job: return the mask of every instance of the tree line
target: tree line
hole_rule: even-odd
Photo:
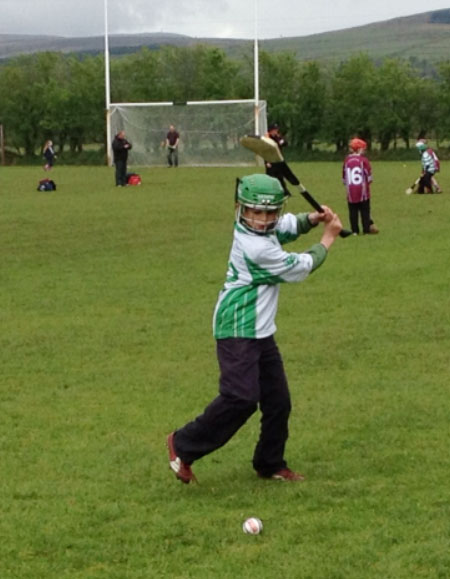
[[[399,58],[386,59],[377,63],[362,53],[329,69],[319,62],[301,62],[291,53],[260,52],[260,97],[267,101],[269,121],[277,121],[284,130],[293,149],[311,151],[318,142],[330,145],[335,151],[342,151],[351,137],[357,135],[381,151],[394,150],[400,143],[408,149],[411,139],[426,137],[442,141],[450,138],[450,61],[440,63],[434,77],[425,77],[407,61]],[[40,145],[49,137],[53,140],[57,149],[79,154],[88,143],[105,144],[105,76],[103,55],[80,57],[53,52],[18,57],[0,66],[0,122],[3,126],[8,149],[32,157],[38,154]],[[253,99],[253,56],[231,59],[221,49],[198,45],[194,47],[165,47],[154,51],[144,48],[135,53],[111,60],[111,102],[142,102],[237,99]]]

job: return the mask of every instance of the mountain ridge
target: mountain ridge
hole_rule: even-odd
[[[356,53],[365,52],[374,58],[398,57],[435,62],[449,59],[450,51],[450,9],[435,10],[344,29],[303,36],[292,36],[259,40],[260,49],[270,52],[288,51],[293,53],[301,60],[338,61],[347,59]],[[221,48],[231,56],[239,56],[253,44],[253,39],[202,38],[174,33],[154,32],[156,33],[114,34],[109,35],[109,47],[112,56],[137,51],[146,46],[153,51],[165,46],[193,46],[199,44],[204,44]],[[104,36],[76,37],[66,37],[55,35],[36,35],[0,34],[0,60],[10,59],[20,55],[48,51],[79,54],[95,54],[104,52]]]

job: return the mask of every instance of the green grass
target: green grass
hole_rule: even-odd
[[[181,486],[168,471],[165,443],[167,433],[196,416],[217,392],[217,365],[211,329],[212,310],[224,277],[232,233],[234,179],[243,169],[142,169],[143,186],[115,189],[112,169],[56,167],[52,176],[59,188],[54,194],[35,191],[43,170],[37,167],[3,168],[0,173],[1,342],[0,425],[0,579],[270,578],[281,576],[305,579],[443,579],[450,576],[449,427],[450,315],[448,305],[448,226],[450,210],[449,164],[443,163],[441,181],[446,193],[434,196],[404,195],[404,190],[415,179],[420,163],[374,163],[373,215],[381,234],[337,241],[322,269],[301,285],[285,285],[281,291],[277,337],[290,382],[293,405],[287,453],[289,465],[307,474],[307,483],[279,484],[256,479],[250,464],[260,419],[256,414],[224,448],[194,464],[200,485]],[[339,162],[292,165],[316,198],[337,209],[348,224]],[[241,532],[242,521],[253,514],[264,520],[264,533],[254,538]],[[317,230],[290,246],[300,252],[320,237]],[[309,210],[297,194],[287,207],[294,212]]]

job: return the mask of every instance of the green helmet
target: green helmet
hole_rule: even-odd
[[[237,221],[242,224],[248,229],[259,234],[264,234],[274,229],[282,212],[286,198],[284,189],[278,179],[269,176],[264,174],[253,174],[238,180],[236,194],[236,200],[238,204]],[[259,222],[254,216],[251,220],[246,217],[246,208],[251,209],[253,216],[255,213],[274,213],[273,219],[269,221],[265,218]]]
[[[418,141],[416,144],[416,148],[420,151],[424,151],[428,148],[427,147],[426,143],[422,141]]]

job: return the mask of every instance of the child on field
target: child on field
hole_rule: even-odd
[[[351,153],[345,158],[343,166],[343,182],[346,187],[350,224],[353,235],[358,235],[360,231],[359,226],[359,216],[361,216],[362,228],[364,234],[375,234],[379,232],[378,228],[374,224],[371,218],[370,201],[370,185],[372,181],[372,170],[371,165],[364,153],[367,147],[366,141],[358,138],[354,138],[349,142]]]
[[[236,194],[236,216],[233,241],[225,284],[219,295],[214,314],[213,327],[220,370],[219,393],[200,416],[168,435],[169,464],[177,479],[185,483],[196,480],[191,468],[192,463],[223,446],[239,429],[259,407],[262,413],[260,436],[253,455],[253,466],[260,477],[288,481],[302,481],[304,476],[291,470],[284,457],[285,446],[288,436],[288,420],[291,408],[290,395],[281,357],[274,338],[277,306],[280,283],[303,281],[325,261],[329,249],[342,229],[339,217],[326,206],[323,214],[319,212],[281,215],[286,198],[282,185],[277,179],[263,174],[254,174],[238,180]],[[324,224],[321,241],[312,245],[308,250],[300,253],[287,253],[281,245],[293,241],[320,223]]]
[[[53,144],[51,140],[47,140],[44,145],[43,150],[43,155],[46,162],[44,166],[44,170],[46,171],[50,171],[52,169],[56,155],[53,148]]]
[[[418,194],[429,193],[441,193],[442,191],[435,176],[439,169],[439,160],[433,149],[429,147],[423,138],[416,143],[416,147],[421,154],[422,172],[418,185]]]

